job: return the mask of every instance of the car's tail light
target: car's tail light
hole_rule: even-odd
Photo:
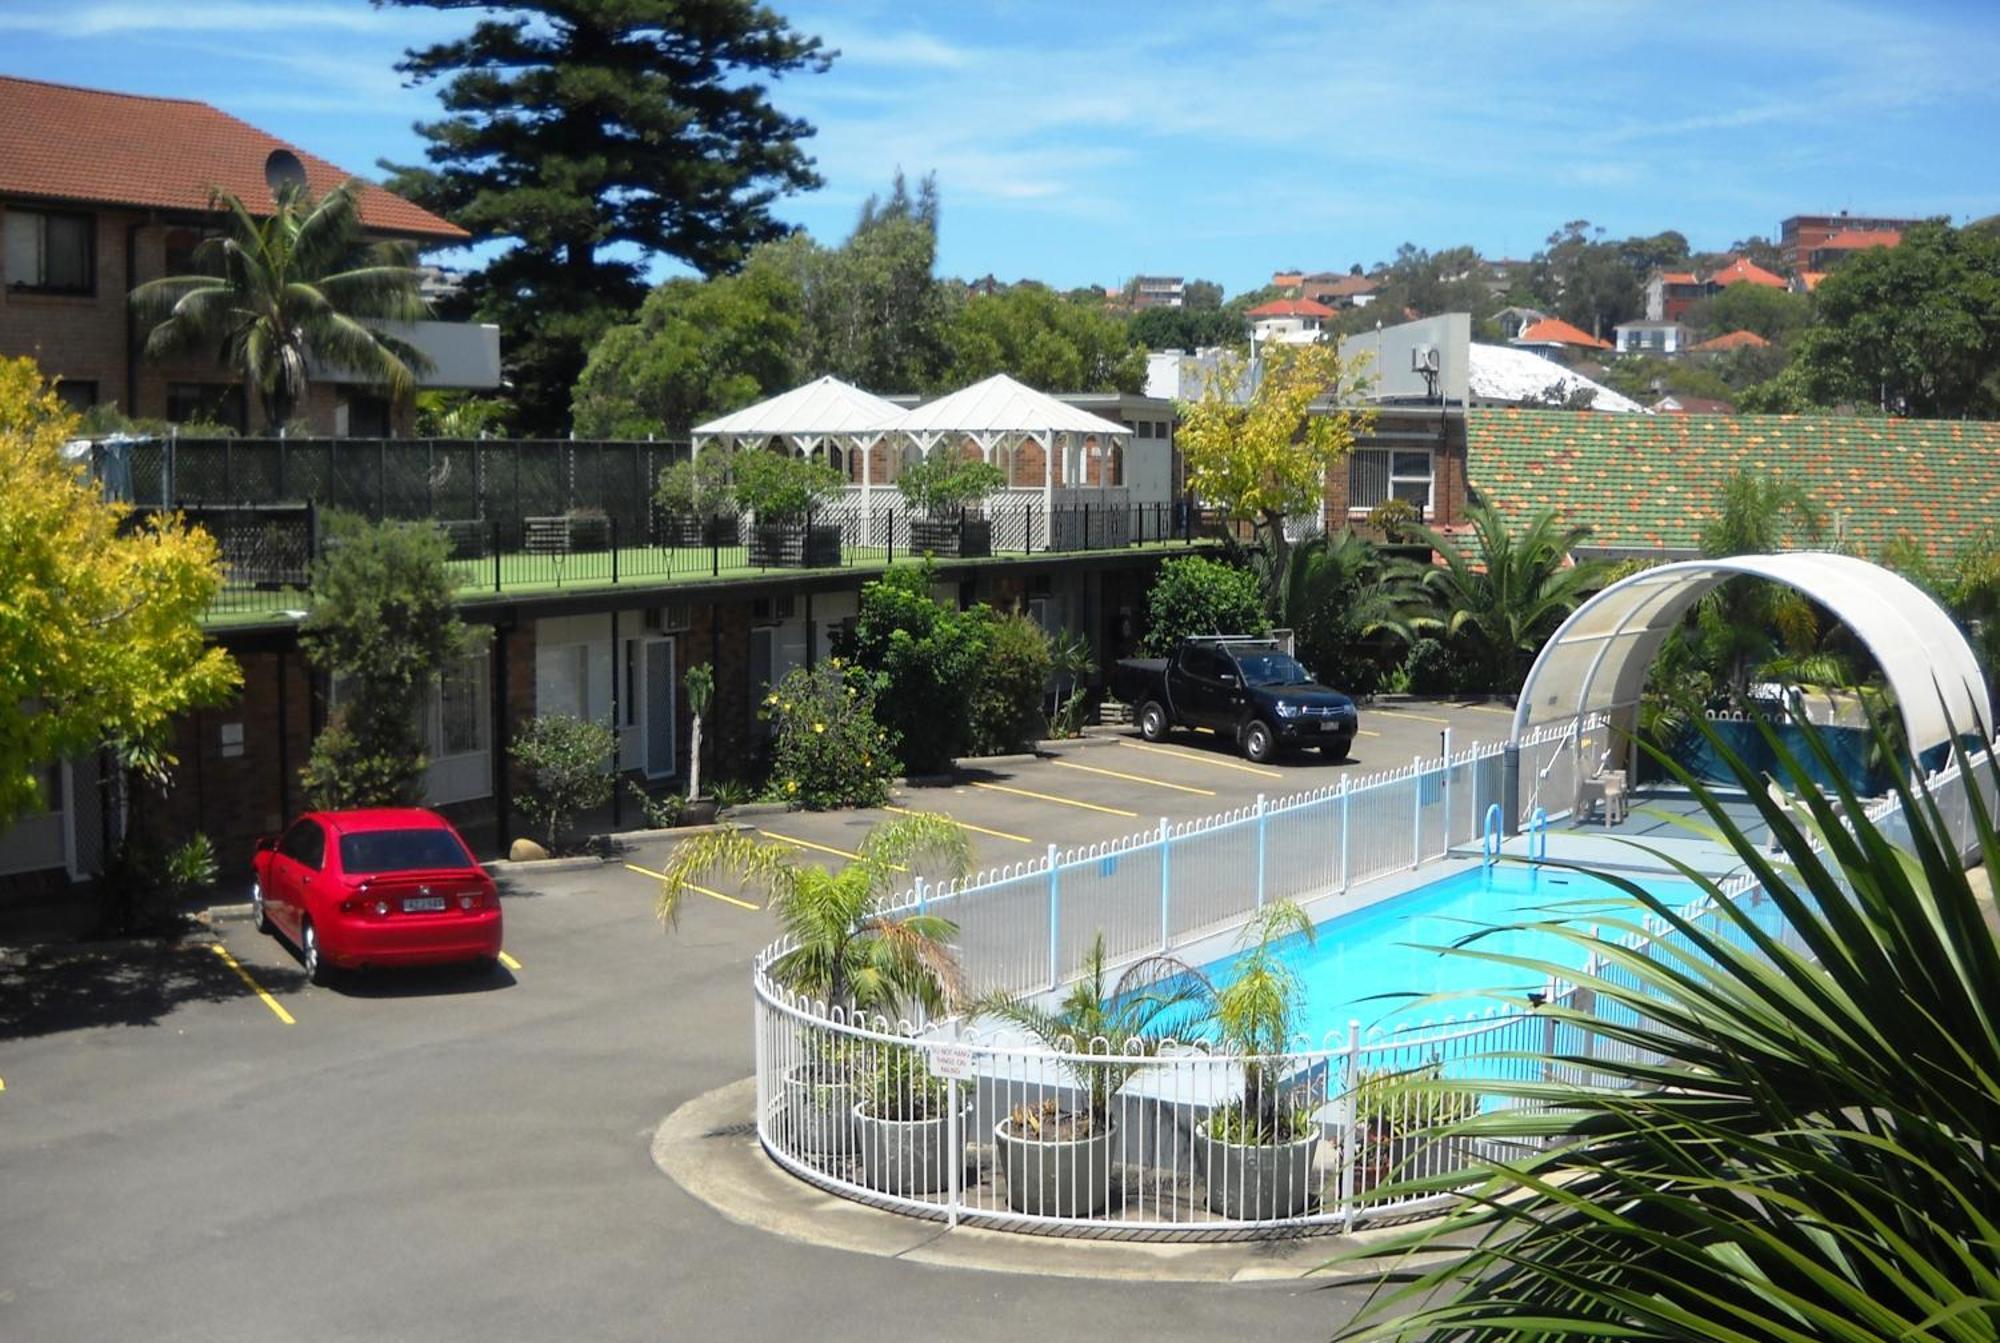
[[[477,890],[461,891],[458,897],[459,908],[465,911],[471,911],[480,908],[484,904],[483,894]]]

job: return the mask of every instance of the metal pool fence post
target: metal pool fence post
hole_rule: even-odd
[[[919,876],[914,879],[913,887],[914,903],[920,915],[926,912],[926,883],[923,877]]]
[[[1422,756],[1414,756],[1412,773],[1413,802],[1412,859],[1410,866],[1413,871],[1421,863],[1421,827],[1423,796],[1423,782],[1424,762]]]
[[[957,1075],[948,1077],[947,1191],[947,1229],[955,1229],[958,1225],[963,1182],[964,1150],[961,1139],[962,1120],[960,1112],[960,1084]]]
[[[1343,1231],[1352,1231],[1357,1209],[1356,1175],[1362,1130],[1360,1111],[1361,1107],[1360,1027],[1358,1019],[1350,1019],[1346,1052],[1347,1112],[1344,1139],[1341,1149],[1341,1167],[1339,1179],[1339,1195],[1344,1217]]]
[[[1049,975],[1049,989],[1054,990],[1059,984],[1060,885],[1056,846],[1052,843],[1047,847],[1049,944],[1048,949]]]
[[[1260,910],[1265,906],[1266,894],[1267,815],[1265,794],[1260,792],[1256,797],[1257,838],[1256,893],[1256,907]]]
[[[1162,953],[1169,951],[1171,946],[1170,898],[1171,882],[1171,849],[1169,821],[1163,816],[1159,821],[1158,834],[1161,879],[1160,902],[1160,927],[1161,931],[1160,948]]]
[[[1448,853],[1452,842],[1451,819],[1451,729],[1448,725],[1442,732],[1441,784],[1442,828],[1442,853]]]
[[[1341,827],[1340,870],[1339,890],[1344,894],[1349,888],[1349,857],[1351,846],[1350,809],[1349,803],[1350,791],[1350,775],[1343,774],[1340,779],[1339,796]]]

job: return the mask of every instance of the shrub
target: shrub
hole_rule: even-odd
[[[1482,661],[1454,640],[1446,642],[1423,636],[1412,643],[1402,665],[1401,686],[1409,693],[1434,696],[1461,693],[1483,693],[1489,688],[1490,676],[1484,671]]]
[[[702,448],[692,460],[675,463],[661,471],[654,499],[662,509],[678,516],[710,519],[733,515],[735,504],[731,475],[732,453],[721,445],[711,444]]]
[[[191,898],[213,888],[221,874],[212,842],[200,831],[175,848],[165,849],[150,834],[131,832],[121,840],[97,881],[98,913],[95,931],[97,936],[116,937],[174,928],[179,920],[181,907]]]
[[[984,461],[958,457],[948,448],[941,446],[916,465],[904,468],[897,481],[898,489],[910,507],[938,520],[955,516],[959,510],[980,504],[1005,484],[1005,474],[997,467]]]
[[[521,800],[522,810],[544,826],[547,846],[554,853],[561,837],[579,812],[604,804],[612,796],[617,735],[608,725],[567,715],[553,714],[534,717],[510,748],[514,759],[529,773],[528,785]]]
[[[1401,543],[1408,539],[1409,530],[1423,521],[1416,507],[1407,500],[1397,497],[1392,497],[1375,506],[1366,517],[1366,526],[1381,534],[1388,543]]]
[[[1144,644],[1156,656],[1165,656],[1184,639],[1195,635],[1268,633],[1270,628],[1257,578],[1247,570],[1201,556],[1189,556],[1165,561],[1148,595],[1149,630]]]
[[[1021,615],[993,615],[988,620],[985,656],[978,683],[970,697],[973,753],[997,754],[1021,749],[1038,735],[1044,724],[1042,705],[1053,667],[1049,637],[1032,621]]]
[[[843,483],[837,472],[822,464],[775,451],[747,450],[735,455],[735,500],[740,507],[755,514],[758,525],[780,525],[804,522],[813,510],[840,492]]]
[[[809,809],[850,806],[878,806],[888,800],[889,782],[897,772],[895,735],[877,721],[875,696],[867,678],[852,676],[841,658],[790,672],[766,698],[765,715],[777,725],[771,790],[778,799]]]
[[[928,564],[893,570],[863,587],[853,630],[835,639],[835,651],[870,682],[884,725],[893,733],[907,768],[916,773],[937,773],[970,748],[974,735],[969,705],[980,682],[993,618],[988,607],[959,611],[936,600],[931,594],[934,569]]]
[[[315,565],[309,614],[301,628],[301,641],[310,665],[335,679],[341,702],[315,744],[301,777],[309,800],[318,808],[411,804],[420,801],[427,759],[419,735],[419,700],[445,665],[465,649],[466,633],[456,614],[448,567],[449,541],[430,523],[406,522],[372,524],[351,514],[331,519],[327,554]]]

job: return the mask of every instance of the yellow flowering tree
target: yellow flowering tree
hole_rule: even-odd
[[[127,507],[106,502],[81,465],[65,460],[61,449],[77,425],[29,359],[0,359],[0,619],[0,827],[45,803],[39,782],[51,762],[111,745],[129,762],[155,774],[173,762],[164,749],[174,718],[193,707],[225,700],[240,681],[239,669],[225,651],[207,644],[199,620],[223,582],[218,548],[211,537],[176,518],[151,518],[126,529]]]
[[[864,678],[851,677],[840,658],[790,672],[767,698],[763,713],[775,726],[771,790],[777,798],[809,809],[881,805],[889,796],[889,782],[898,771],[895,734],[876,719],[874,693]]]
[[[1240,394],[1251,373],[1241,356],[1226,355],[1196,401],[1180,405],[1177,438],[1185,462],[1188,487],[1203,502],[1223,508],[1230,518],[1251,521],[1275,563],[1285,558],[1284,519],[1320,509],[1325,474],[1345,458],[1358,435],[1372,427],[1373,412],[1350,405],[1365,384],[1365,356],[1344,361],[1332,344],[1265,346],[1259,378],[1246,399]]]

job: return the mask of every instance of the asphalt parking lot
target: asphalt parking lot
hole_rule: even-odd
[[[1231,1287],[1028,1279],[928,1267],[785,1243],[726,1221],[656,1171],[647,1144],[663,1115],[750,1070],[749,956],[773,935],[769,914],[721,899],[691,901],[671,935],[652,919],[653,881],[621,862],[506,877],[507,967],[485,976],[452,971],[354,976],[329,989],[307,985],[290,950],[239,920],[219,922],[214,941],[0,951],[0,1337],[41,1340],[706,1338],[815,1339],[1322,1336],[1354,1305],[1357,1290],[1282,1284]],[[991,766],[956,786],[905,789],[896,806],[946,812],[970,828],[982,865],[1280,795],[1436,753],[1440,728],[1453,726],[1455,747],[1508,728],[1498,709],[1423,705],[1365,712],[1354,763],[1290,760],[1257,773],[1212,742],[1184,737],[1155,752],[1123,738],[1035,761]],[[876,817],[846,813],[761,817],[760,826],[837,864]]]

